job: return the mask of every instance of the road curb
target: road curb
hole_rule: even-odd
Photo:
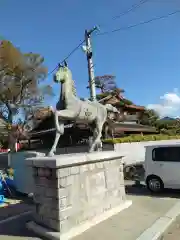
[[[143,232],[136,240],[158,240],[162,235],[176,219],[180,213],[180,201],[178,201],[164,216],[159,218],[154,224]]]

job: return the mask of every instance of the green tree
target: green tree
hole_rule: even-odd
[[[159,131],[164,134],[170,135],[174,135],[179,134],[180,130],[180,122],[178,120],[174,119],[161,119],[156,122],[156,126]]]
[[[159,115],[158,114],[155,110],[151,109],[146,109],[143,115],[141,122],[141,124],[146,125],[152,126],[156,126],[157,120],[159,119]]]

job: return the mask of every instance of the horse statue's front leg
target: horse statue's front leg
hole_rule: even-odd
[[[57,146],[60,136],[64,134],[64,120],[73,120],[75,119],[77,115],[77,111],[74,111],[74,109],[65,109],[63,110],[56,110],[55,113],[55,119],[56,135],[55,140],[53,145],[48,155],[49,156],[53,156],[56,150]],[[60,121],[58,120],[61,119]]]
[[[64,134],[64,123],[60,122],[62,123],[59,122],[58,116],[59,117],[58,113],[55,112],[55,121],[56,133],[54,142],[52,147],[49,153],[48,152],[48,156],[54,156],[54,154],[56,151],[57,145],[59,141],[60,137],[60,136]]]
[[[56,134],[54,142],[52,147],[49,153],[48,152],[48,156],[54,156],[54,154],[56,151],[57,145],[59,141],[59,139],[61,135],[56,129]]]

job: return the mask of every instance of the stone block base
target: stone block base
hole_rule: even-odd
[[[118,206],[110,210],[105,212],[99,216],[94,217],[92,220],[73,228],[67,232],[63,234],[60,234],[60,232],[56,232],[52,230],[42,226],[32,221],[27,223],[27,228],[32,231],[36,233],[37,235],[45,237],[51,240],[67,240],[71,239],[76,236],[81,234],[90,228],[96,225],[112,216],[117,214],[123,210],[131,206],[132,202],[132,201],[127,200]]]

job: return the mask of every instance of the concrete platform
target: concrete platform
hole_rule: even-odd
[[[67,233],[60,236],[60,232],[54,232],[47,228],[43,227],[32,221],[27,223],[27,227],[29,231],[30,230],[39,235],[47,238],[51,240],[68,240],[73,238],[76,236],[81,234],[92,227],[100,223],[101,222],[106,220],[114,215],[119,213],[125,209],[131,206],[132,202],[131,200],[125,202],[118,207],[114,208],[111,210],[107,212],[106,212],[98,217],[98,216],[93,219],[93,221],[84,223],[86,224],[81,224],[81,225],[75,228],[74,228]]]

